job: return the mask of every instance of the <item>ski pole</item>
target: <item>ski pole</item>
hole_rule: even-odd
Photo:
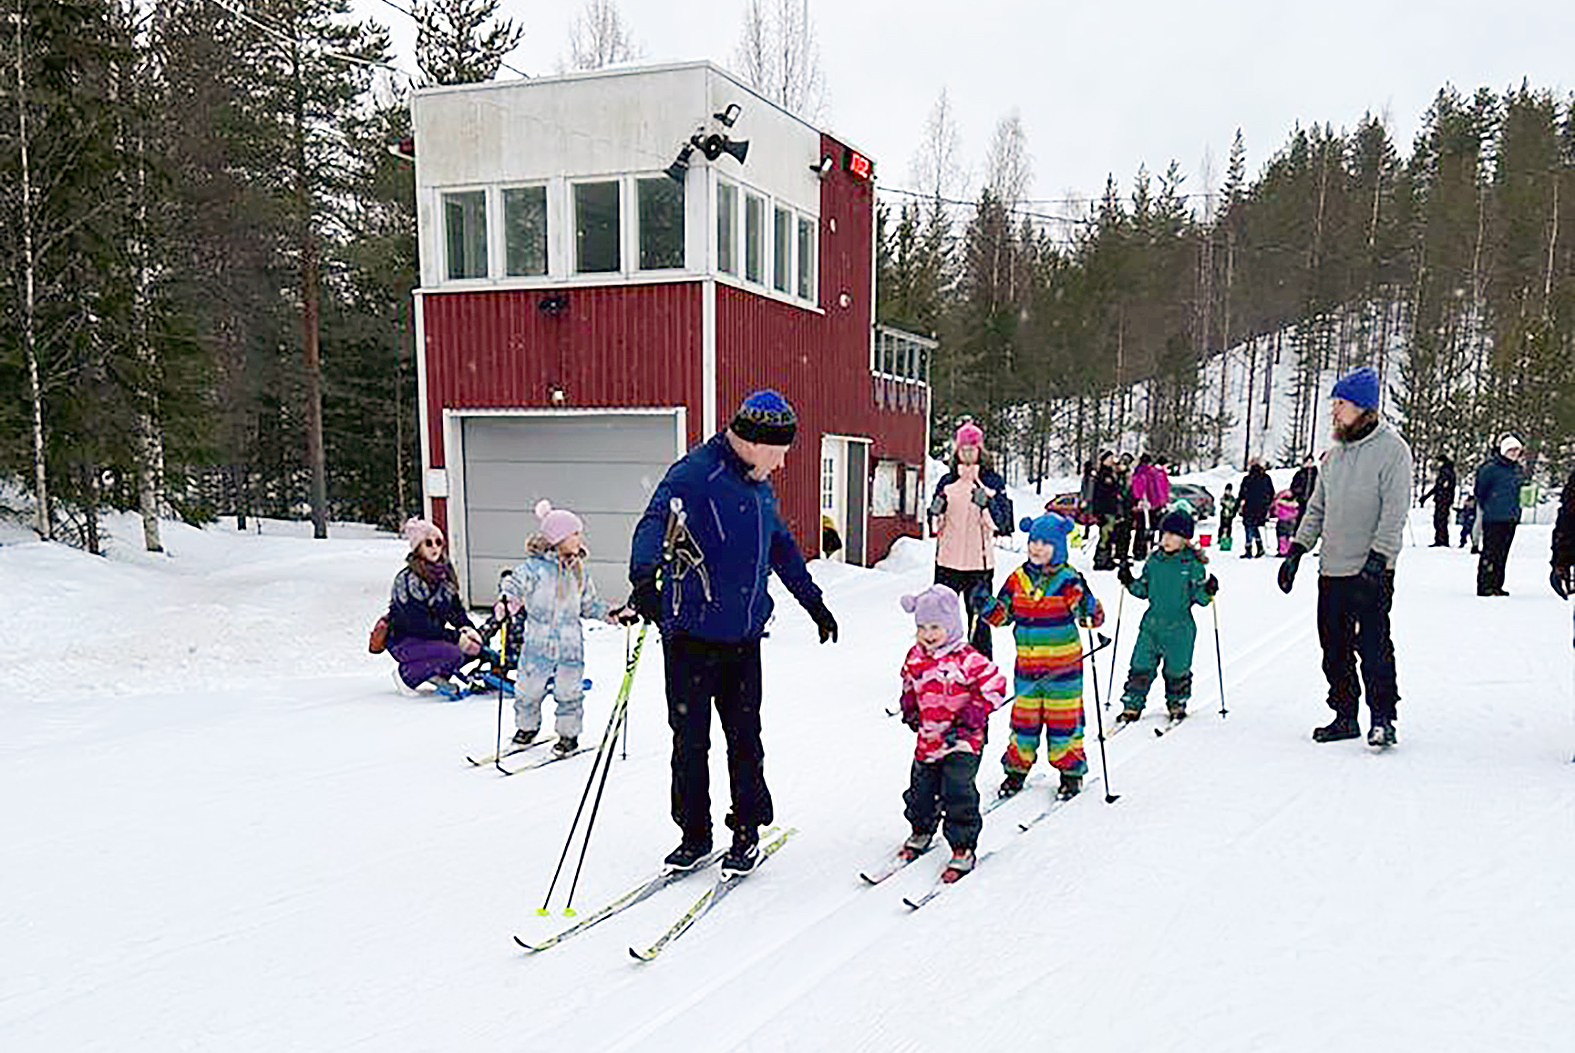
[[[1106,789],[1105,800],[1107,804],[1113,803],[1120,797],[1110,792],[1111,788],[1105,744],[1105,735],[1103,725],[1101,704],[1098,684],[1097,669],[1093,677],[1095,697],[1095,709],[1102,768]],[[1090,644],[1095,639],[1095,631],[1090,627],[1089,632]],[[1097,647],[1090,647],[1090,652],[1097,650]]]
[[[642,627],[632,655],[626,666],[625,677],[597,751],[597,756],[571,824],[566,841],[544,901],[537,913],[544,916],[548,913],[548,904],[559,880],[593,784],[596,780],[597,766],[605,757],[610,763],[609,744],[615,742],[618,732],[618,722],[625,707],[634,671],[649,627],[648,623]]]
[[[1124,598],[1127,592],[1125,585],[1121,585],[1121,590],[1118,599],[1117,617],[1113,636],[1109,678],[1107,682],[1106,699],[1105,705],[1108,709],[1109,702],[1114,696],[1114,680],[1118,658],[1119,633],[1124,605]],[[1097,681],[1097,668],[1092,673]]]
[[[1221,654],[1220,635],[1218,612],[1218,599],[1216,594],[1211,605],[1213,612],[1214,630],[1216,646],[1217,671],[1219,680],[1220,694],[1220,715],[1223,719],[1227,713],[1225,698],[1225,689],[1223,677],[1223,666]]]
[[[505,676],[500,673],[498,689],[497,726],[496,743],[493,764],[501,772],[508,774],[507,770],[501,765],[502,753],[502,727],[504,699],[504,684]],[[499,649],[505,663],[507,654],[507,625],[505,621],[500,627]]]
[[[625,717],[623,728],[623,746],[620,759],[624,760],[628,759],[628,746],[629,724]],[[625,626],[625,637],[626,669],[629,663],[630,649],[630,634],[629,627]]]

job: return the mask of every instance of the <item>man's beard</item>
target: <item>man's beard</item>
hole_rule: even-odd
[[[1335,440],[1343,443],[1347,443],[1361,439],[1371,432],[1377,426],[1378,418],[1375,410],[1365,410],[1348,426],[1335,423],[1332,434]]]

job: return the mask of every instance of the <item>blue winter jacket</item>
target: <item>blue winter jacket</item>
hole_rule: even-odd
[[[635,584],[655,577],[664,557],[663,549],[673,497],[681,501],[688,530],[700,552],[705,574],[693,569],[680,574],[666,573],[661,589],[664,633],[675,632],[715,642],[738,642],[760,638],[774,607],[766,584],[773,569],[796,599],[808,610],[823,605],[820,590],[810,576],[795,541],[780,519],[772,485],[749,479],[749,467],[736,455],[723,431],[672,465],[655,491],[633,534],[629,579]]]
[[[1480,517],[1484,523],[1507,522],[1520,522],[1520,489],[1525,480],[1525,472],[1522,466],[1501,454],[1496,454],[1478,468],[1474,488]]]

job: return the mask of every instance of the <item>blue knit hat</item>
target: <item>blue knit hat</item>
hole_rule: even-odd
[[[1177,509],[1168,513],[1162,520],[1160,526],[1161,533],[1172,533],[1190,540],[1194,536],[1195,522],[1193,516],[1181,509]]]
[[[1067,537],[1075,525],[1070,519],[1057,513],[1047,512],[1035,518],[1024,517],[1019,524],[1021,530],[1027,532],[1029,541],[1052,544],[1052,563],[1058,565],[1067,562]]]
[[[1376,409],[1380,400],[1380,382],[1377,374],[1371,367],[1362,366],[1342,377],[1335,385],[1332,392],[1333,397],[1341,398],[1362,409]]]
[[[778,392],[771,389],[762,389],[751,394],[743,401],[728,427],[742,440],[759,444],[775,446],[790,446],[795,437],[797,420],[793,406]]]

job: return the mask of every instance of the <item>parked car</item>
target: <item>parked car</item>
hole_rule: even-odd
[[[1172,482],[1170,489],[1170,501],[1184,500],[1191,505],[1195,519],[1202,520],[1213,518],[1216,513],[1216,502],[1214,496],[1204,487],[1194,484]]]
[[[1083,511],[1081,505],[1081,495],[1077,492],[1067,492],[1054,495],[1045,505],[1045,511],[1050,512],[1055,512],[1066,516],[1078,523],[1086,525],[1096,521],[1096,517]]]

